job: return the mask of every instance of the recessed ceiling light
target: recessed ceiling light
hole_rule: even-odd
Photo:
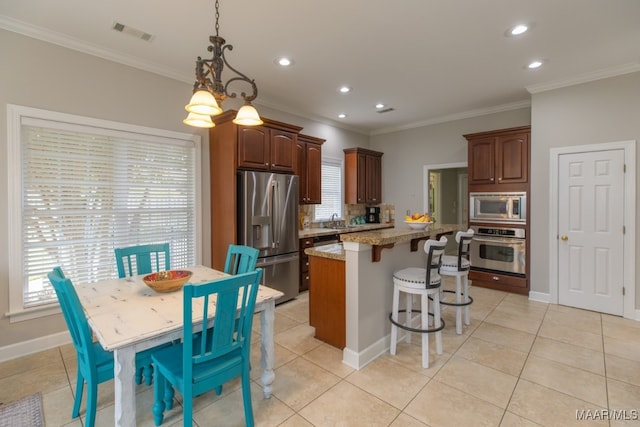
[[[385,107],[385,104],[381,103],[377,103],[375,107],[377,108],[375,109],[381,109]]]
[[[529,69],[535,69],[539,68],[543,65],[544,61],[542,60],[535,60],[531,62],[526,66]]]
[[[338,91],[341,93],[347,93],[351,91],[351,88],[348,86],[342,86],[338,88]]]
[[[340,113],[338,116],[338,118],[343,119],[347,117],[348,116],[344,113]]]
[[[294,62],[290,58],[284,57],[280,57],[275,60],[275,63],[283,67],[287,67],[292,66]]]
[[[525,33],[528,29],[529,28],[525,25],[521,25],[517,25],[516,26],[512,28],[510,33],[513,35],[519,35]]]

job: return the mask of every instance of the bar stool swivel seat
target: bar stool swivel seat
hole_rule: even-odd
[[[469,307],[474,301],[469,294],[468,281],[468,277],[471,264],[469,259],[470,249],[470,244],[474,234],[472,228],[465,231],[457,231],[455,238],[458,244],[457,255],[444,255],[442,258],[442,263],[440,271],[441,276],[448,276],[456,278],[456,290],[444,290],[444,285],[442,288],[443,292],[455,294],[455,302],[441,298],[440,304],[450,306],[456,307],[456,332],[458,335],[462,334],[462,310],[464,307],[464,324],[469,326],[470,322]]]
[[[441,332],[444,327],[444,321],[441,317],[440,310],[440,295],[441,277],[439,273],[442,257],[448,240],[443,236],[439,241],[430,239],[425,243],[424,250],[427,255],[427,261],[426,268],[411,267],[394,272],[393,276],[394,290],[392,311],[389,316],[391,323],[391,336],[390,353],[395,356],[398,336],[398,327],[406,331],[406,342],[411,343],[411,333],[416,332],[422,334],[422,368],[429,368],[429,333],[435,333],[436,347],[437,354],[442,354],[442,339]],[[420,295],[420,310],[412,310],[413,295]],[[401,292],[406,294],[406,308],[400,311],[399,302]],[[420,314],[419,327],[414,327],[414,319],[412,315],[414,311]],[[405,323],[400,323],[399,316],[401,312],[405,312]],[[429,312],[429,305],[430,299],[433,312]],[[429,316],[433,317],[433,322],[429,322]]]

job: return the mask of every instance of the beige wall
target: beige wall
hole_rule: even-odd
[[[543,293],[550,293],[548,280],[549,272],[548,260],[549,244],[549,180],[550,148],[631,140],[640,141],[640,72],[634,73],[536,94],[532,98],[531,200],[530,205],[531,219],[531,290]],[[637,218],[634,217],[636,234],[640,233]],[[640,292],[636,281],[636,301],[640,300]],[[636,259],[636,272],[640,271]]]
[[[202,136],[202,204],[203,208],[202,263],[210,264],[209,194],[208,141],[207,133],[183,125],[184,105],[191,93],[192,85],[126,66],[6,31],[0,30],[0,154],[0,189],[7,189],[7,145],[6,104],[12,104],[187,133],[196,133]],[[40,319],[12,323],[3,315],[8,312],[9,287],[7,257],[8,215],[6,203],[0,209],[0,276],[0,359],[7,354],[1,351],[8,346],[67,331],[61,315],[48,316]],[[323,148],[330,156],[343,157],[342,148],[359,145],[366,146],[368,142],[367,136],[259,106],[260,114],[266,117],[302,126],[305,133],[327,139]]]
[[[413,211],[423,211],[423,166],[428,165],[467,162],[467,142],[463,136],[465,134],[526,125],[530,124],[530,108],[523,108],[517,110],[454,121],[382,135],[372,136],[370,145],[372,149],[384,152],[382,160],[383,185],[382,196],[385,203],[394,204],[397,216],[409,210]]]

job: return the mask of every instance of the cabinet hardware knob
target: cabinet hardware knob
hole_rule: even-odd
[[[492,181],[494,181],[494,178],[489,179]]]
[[[566,241],[568,240],[568,236],[564,235],[562,235],[561,238],[561,240]]]
[[[498,281],[501,279],[497,276],[493,276],[492,278],[494,281]]]

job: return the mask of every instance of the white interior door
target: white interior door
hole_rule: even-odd
[[[624,149],[609,150],[564,154],[558,157],[558,300],[560,304],[622,316],[624,307],[623,288],[624,273],[623,266],[624,253],[623,238],[624,212]]]

